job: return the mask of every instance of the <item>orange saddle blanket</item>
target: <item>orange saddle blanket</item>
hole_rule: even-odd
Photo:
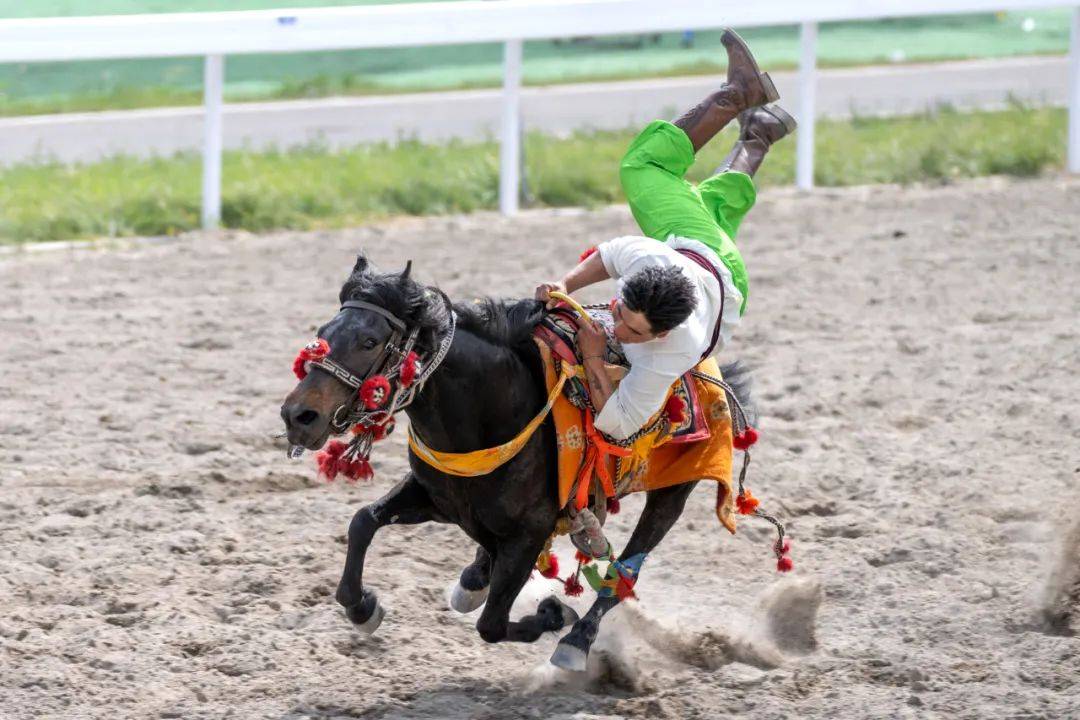
[[[616,498],[634,492],[653,490],[696,480],[717,481],[716,513],[719,520],[730,532],[735,533],[735,507],[732,478],[732,423],[726,395],[722,388],[687,373],[672,386],[671,394],[676,394],[687,404],[684,420],[676,425],[665,422],[633,441],[628,457],[605,456],[606,468],[598,468],[595,474],[610,476]],[[583,479],[583,468],[589,460],[589,435],[586,414],[580,395],[587,392],[587,383],[573,346],[574,323],[569,311],[554,311],[537,327],[535,338],[544,362],[548,391],[555,387],[567,363],[574,371],[551,408],[557,436],[560,507],[565,507],[573,498],[605,492],[599,478],[589,469]],[[607,358],[616,380],[624,373],[618,366],[627,364],[619,348],[609,347]],[[719,367],[714,359],[710,358],[695,366],[698,372],[720,379]],[[593,320],[609,321],[602,311]],[[592,486],[583,490],[578,484],[584,480]],[[653,418],[645,427],[654,426]]]

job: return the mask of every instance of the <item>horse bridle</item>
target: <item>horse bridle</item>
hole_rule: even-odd
[[[360,310],[376,313],[387,321],[391,328],[391,334],[384,344],[382,353],[363,376],[359,376],[343,365],[326,356],[309,360],[310,366],[323,370],[340,382],[357,391],[370,379],[383,374],[391,383],[399,375],[403,363],[414,348],[420,328],[408,331],[406,323],[388,310],[372,303],[359,300],[349,300],[340,305],[339,314],[349,310]],[[336,408],[331,418],[331,430],[339,434],[355,424],[369,422],[376,416],[386,420],[412,402],[419,390],[445,357],[455,332],[456,317],[450,306],[450,324],[449,331],[441,342],[436,355],[425,363],[415,381],[407,389],[400,386],[392,393],[390,401],[384,409],[369,410],[361,405],[359,396],[356,392],[344,403]],[[443,299],[449,307],[449,301],[444,294]]]

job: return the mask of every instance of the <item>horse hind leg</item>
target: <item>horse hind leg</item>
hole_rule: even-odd
[[[476,626],[482,638],[487,642],[533,642],[545,632],[559,630],[577,621],[579,617],[573,610],[553,596],[542,601],[534,614],[515,621],[509,621],[509,612],[514,601],[527,581],[546,539],[545,534],[535,538],[515,538],[497,544],[491,569],[490,595]]]
[[[482,546],[478,546],[474,561],[463,570],[458,581],[451,592],[450,605],[453,610],[463,614],[471,612],[486,602],[488,595],[491,576],[492,562],[491,556]]]
[[[645,558],[660,542],[675,523],[683,511],[685,503],[696,483],[691,482],[648,492],[646,504],[629,541],[617,560],[634,568],[636,574]],[[597,636],[600,624],[605,614],[620,603],[619,597],[609,591],[602,591],[586,615],[576,622],[570,632],[560,640],[551,658],[551,663],[563,669],[574,671],[584,671],[590,649]]]

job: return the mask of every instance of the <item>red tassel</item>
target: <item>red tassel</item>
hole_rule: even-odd
[[[744,515],[753,515],[760,503],[759,499],[753,496],[749,490],[744,490],[744,492],[736,497],[736,505],[738,513]]]
[[[584,553],[579,550],[575,550],[575,559],[578,563],[582,565],[586,565],[590,563],[593,559],[591,556]]]
[[[319,452],[316,456],[316,460],[320,473],[326,477],[328,481],[333,481],[336,477],[343,469],[342,455],[348,447],[345,443],[335,440],[329,443],[325,450]]]
[[[606,501],[606,509],[608,514],[612,515],[619,514],[621,507],[619,499],[616,497],[609,497]]]
[[[598,251],[597,246],[593,246],[588,248],[580,254],[579,259],[579,263],[583,262]]]
[[[781,555],[789,555],[791,548],[791,542],[789,538],[785,538],[781,546]]]
[[[677,395],[672,395],[668,400],[665,405],[664,411],[667,416],[669,422],[673,425],[679,425],[685,421],[686,417],[686,404],[684,400]]]
[[[745,450],[756,443],[758,439],[758,432],[752,427],[747,426],[743,432],[733,438],[733,448],[740,450]]]
[[[383,406],[389,398],[390,392],[390,385],[388,379],[382,375],[376,375],[364,381],[359,391],[359,396],[365,407],[369,410],[376,410]]]
[[[781,572],[787,572],[793,570],[793,560],[789,557],[785,556],[778,559],[777,564],[777,570]]]
[[[557,556],[553,554],[549,554],[548,566],[547,569],[541,571],[541,575],[546,578],[557,578],[559,569],[559,565]]]
[[[330,352],[330,348],[328,343],[325,339],[317,338],[301,349],[293,363],[293,371],[298,379],[303,380],[307,374],[306,365],[307,361],[315,359],[320,359],[327,356]]]
[[[419,357],[415,351],[410,351],[405,358],[402,363],[399,375],[400,382],[402,387],[407,388],[413,383],[416,377],[417,373]]]
[[[365,482],[371,480],[374,475],[373,470],[368,460],[364,459],[354,459],[356,460],[342,462],[341,473],[346,476],[349,480]]]
[[[628,598],[636,598],[636,595],[633,589],[635,584],[635,581],[620,575],[620,576],[615,589],[615,594],[619,601],[622,601]]]
[[[582,594],[584,590],[583,586],[575,573],[567,578],[564,582],[564,591],[567,596],[575,597]]]

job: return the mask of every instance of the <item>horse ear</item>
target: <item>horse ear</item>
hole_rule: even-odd
[[[410,277],[412,265],[412,259],[408,260],[405,268],[400,275],[400,280],[403,282],[409,279]]]
[[[356,262],[351,273],[356,274],[363,273],[368,268],[369,264],[367,259],[362,252],[357,255]]]

